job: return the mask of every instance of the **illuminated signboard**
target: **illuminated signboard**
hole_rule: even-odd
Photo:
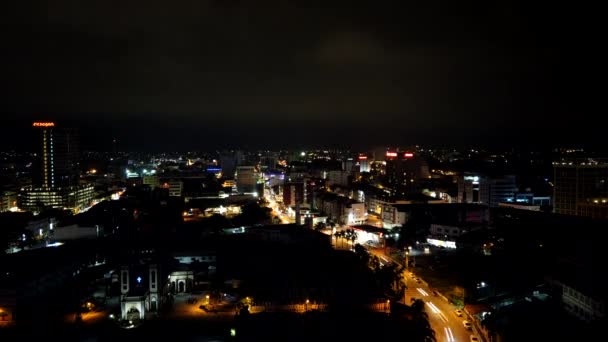
[[[397,152],[387,152],[386,155],[388,157],[397,157]]]
[[[359,160],[367,160],[367,156],[361,155],[359,156]]]
[[[407,152],[404,154],[405,158],[411,158],[415,155],[414,154],[410,152]]]
[[[33,127],[54,127],[55,125],[55,123],[53,122],[34,122],[33,125]]]
[[[427,238],[427,242],[432,245],[440,247],[451,248],[457,248],[456,245],[455,241],[449,241],[441,240],[437,239]]]

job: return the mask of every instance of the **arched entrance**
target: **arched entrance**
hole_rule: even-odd
[[[181,293],[185,292],[185,283],[184,281],[180,281],[179,284],[179,291],[177,291]]]
[[[131,308],[130,308],[126,316],[128,321],[129,320],[136,320],[140,319],[140,312],[137,308],[133,307]]]

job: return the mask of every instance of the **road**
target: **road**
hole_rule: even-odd
[[[291,218],[280,210],[280,207],[276,201],[276,196],[271,188],[265,188],[266,194],[265,198],[268,202],[268,208],[272,209],[272,215],[279,217],[282,224],[288,224],[295,223],[295,219]]]
[[[405,272],[407,290],[405,296],[405,303],[409,305],[414,297],[416,299],[421,299],[425,302],[425,306],[431,326],[436,334],[437,342],[465,342],[470,340],[470,335],[481,336],[473,330],[466,330],[462,321],[466,319],[471,323],[472,319],[466,317],[466,313],[462,312],[462,317],[458,317],[455,312],[457,308],[448,302],[439,295],[434,295],[432,290],[427,283],[417,277],[414,273]],[[374,249],[369,251],[385,262],[398,262],[384,254],[383,249]],[[418,278],[418,281],[414,280]]]

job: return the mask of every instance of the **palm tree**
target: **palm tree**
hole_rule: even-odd
[[[413,328],[410,336],[412,336],[414,341],[435,342],[436,340],[435,331],[431,327],[428,319],[428,315],[424,309],[424,301],[416,298],[410,307],[412,311],[413,316],[412,317]]]
[[[345,233],[345,239],[346,237],[347,241],[351,241],[354,247],[354,242],[357,240],[358,236],[357,232],[352,229],[347,229]]]
[[[340,232],[336,232],[334,235],[336,238],[336,247],[338,243],[338,241],[339,238],[344,238],[345,236],[345,232],[343,231],[338,231]]]

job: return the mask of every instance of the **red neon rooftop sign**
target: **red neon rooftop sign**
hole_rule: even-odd
[[[35,127],[54,127],[55,125],[55,123],[53,122],[33,122],[32,126]]]
[[[359,158],[359,160],[367,160],[367,156],[363,155],[360,155]]]
[[[397,157],[398,153],[397,155],[397,152],[387,152],[386,155],[388,157]]]
[[[415,155],[411,152],[407,152],[404,154],[405,158],[411,158]]]

